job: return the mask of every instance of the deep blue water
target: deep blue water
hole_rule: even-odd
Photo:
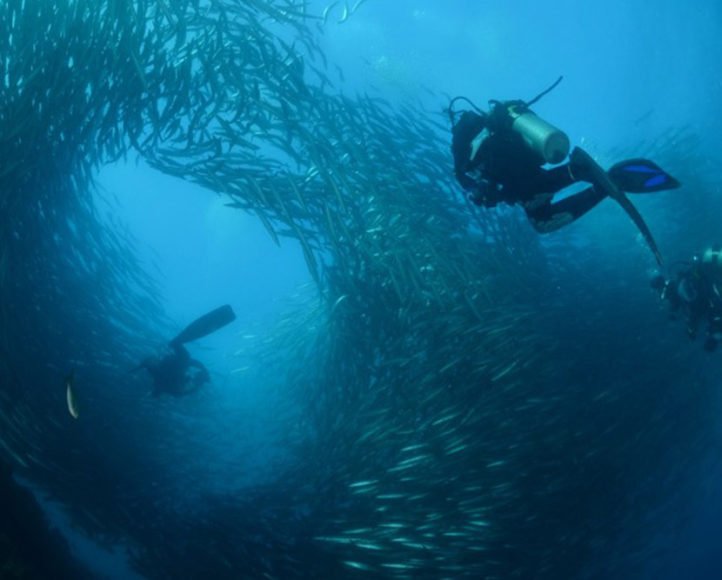
[[[530,2],[367,0],[347,22],[337,23],[343,6],[334,7],[321,44],[330,61],[342,69],[344,93],[373,92],[394,104],[413,98],[431,115],[439,114],[445,96],[465,95],[482,106],[490,99],[530,98],[564,74],[564,81],[534,108],[538,114],[566,130],[573,144],[584,144],[605,162],[614,147],[628,148],[653,139],[671,127],[685,127],[699,136],[702,150],[713,159],[721,159],[722,43],[722,4],[709,0],[693,3],[641,0]],[[206,495],[273,478],[271,456],[284,456],[272,438],[275,401],[258,378],[246,374],[246,364],[232,355],[242,343],[276,321],[312,284],[299,243],[286,238],[278,248],[255,217],[230,210],[219,196],[130,160],[101,168],[97,181],[115,197],[108,207],[136,238],[140,262],[159,282],[172,332],[219,304],[231,302],[239,318],[234,324],[190,348],[213,371],[211,390],[188,398],[154,400],[133,385],[132,396],[141,400],[139,414],[150,417],[158,408],[165,423],[146,435],[143,449],[164,472],[148,475],[148,486],[159,480],[159,498],[190,512]],[[625,216],[608,200],[592,214],[542,242],[568,261],[579,260],[612,274],[603,280],[592,270],[586,280],[567,279],[561,271],[558,297],[563,303],[565,290],[581,282],[600,293],[583,303],[569,302],[569,320],[586,318],[582,309],[592,304],[609,312],[599,335],[640,333],[642,340],[659,340],[668,353],[683,353],[696,366],[689,376],[719,384],[720,355],[709,356],[685,338],[681,322],[670,322],[645,284],[655,266]],[[718,538],[722,532],[722,476],[716,447],[694,468],[662,511],[688,514],[675,530],[659,534],[652,528],[643,540],[644,579],[722,578]],[[685,216],[681,227],[690,233],[687,241],[677,230],[670,204],[684,205],[685,188],[648,199],[635,198],[669,261],[681,260],[722,238],[712,239]],[[75,554],[100,573],[116,578],[134,578],[119,546],[114,556],[75,529],[61,508],[51,502],[46,507],[52,521],[64,529]],[[656,325],[654,329],[623,328],[626,296]],[[585,353],[595,364],[607,356],[602,338],[598,351]],[[719,196],[699,211],[722,210]],[[717,178],[712,167],[698,168],[711,183]],[[633,353],[624,367],[625,379],[634,371]],[[664,376],[666,360],[658,359],[656,371]],[[129,453],[138,452],[135,437]],[[313,6],[320,14],[324,3]]]

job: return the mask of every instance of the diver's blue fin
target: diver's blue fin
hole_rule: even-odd
[[[170,342],[171,346],[180,345],[202,338],[218,330],[233,321],[236,317],[230,305],[224,305],[202,316],[190,324],[177,336]]]
[[[681,187],[681,183],[650,160],[640,158],[623,161],[615,164],[608,171],[608,175],[619,189],[632,193],[649,193]]]

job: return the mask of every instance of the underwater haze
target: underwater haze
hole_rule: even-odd
[[[0,9],[0,305],[0,578],[487,579],[721,579],[722,449],[721,348],[709,353],[649,283],[655,274],[672,278],[707,249],[722,244],[722,188],[716,174],[722,160],[722,3],[710,1],[504,2],[461,0],[154,0],[5,0]],[[646,239],[614,198],[556,232],[539,234],[518,205],[473,205],[455,178],[448,106],[459,95],[486,111],[490,100],[531,100],[562,76],[563,80],[532,107],[606,168],[623,159],[651,158],[683,184],[675,190],[628,196],[652,232],[665,263],[658,265]]]

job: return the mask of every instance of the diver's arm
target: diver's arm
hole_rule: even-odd
[[[469,195],[469,200],[478,206],[483,206],[487,208],[492,208],[502,201],[498,188],[488,180],[482,179],[475,182],[475,188]]]
[[[477,182],[470,176],[466,173],[470,170],[472,159],[472,154],[471,145],[473,140],[485,127],[486,122],[484,117],[476,113],[469,111],[465,111],[452,129],[452,152],[454,163],[454,172],[457,180],[462,187],[468,191],[474,191],[477,187]]]
[[[198,390],[206,383],[210,383],[210,374],[206,367],[202,363],[192,358],[189,365],[199,369],[195,375],[191,377],[187,384],[188,384],[188,388],[186,392],[192,392]]]
[[[206,382],[210,381],[210,374],[208,370],[201,362],[191,358],[189,365],[199,369],[200,372],[196,374],[199,377],[203,377],[202,381]]]
[[[483,163],[479,153],[480,145],[486,139],[482,132],[488,137],[487,124],[487,117],[466,110],[452,130],[452,150],[454,161],[454,170],[457,181],[469,194],[467,198],[476,205],[488,207],[493,207],[501,201],[498,194],[498,187],[483,177],[472,177],[468,172],[473,171],[483,175],[482,168]]]
[[[477,182],[471,177],[465,173],[457,167],[455,167],[455,175],[457,182],[461,185],[464,190],[471,192],[475,191],[477,188]]]

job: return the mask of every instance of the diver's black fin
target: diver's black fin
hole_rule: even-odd
[[[190,324],[170,342],[171,346],[184,344],[204,337],[220,329],[235,320],[236,316],[230,305],[224,305],[202,316]]]
[[[679,181],[667,173],[652,161],[640,158],[622,161],[615,164],[608,170],[608,174],[617,187],[624,191],[632,193],[649,193],[677,188],[681,185]]]
[[[624,193],[612,179],[609,173],[603,170],[589,154],[579,147],[575,147],[570,158],[576,165],[584,168],[585,172],[589,174],[590,180],[594,187],[616,201],[633,221],[641,233],[659,265],[663,267],[663,261],[657,245],[648,227],[637,210]]]

